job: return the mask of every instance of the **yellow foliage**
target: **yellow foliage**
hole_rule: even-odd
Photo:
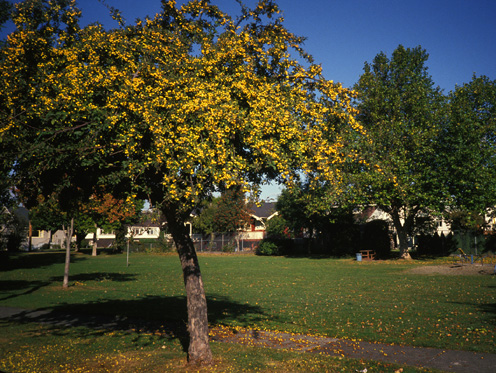
[[[127,28],[105,31],[100,25],[91,25],[80,31],[77,42],[50,45],[38,32],[20,29],[9,36],[7,44],[1,51],[0,81],[5,88],[1,96],[7,106],[0,130],[0,136],[24,131],[36,117],[48,125],[84,128],[92,148],[105,155],[123,152],[128,160],[126,173],[137,182],[146,170],[160,177],[166,200],[191,204],[214,187],[239,185],[248,191],[253,180],[262,181],[275,174],[286,183],[294,183],[300,173],[318,173],[321,180],[336,182],[340,181],[339,164],[355,154],[343,154],[343,139],[339,131],[364,131],[355,120],[356,111],[350,106],[354,93],[339,84],[323,79],[321,65],[302,66],[291,57],[291,49],[301,52],[300,40],[276,23],[266,30],[243,27],[216,8],[201,1],[193,1],[177,9],[174,1],[169,1],[166,7],[176,9],[175,21],[165,28],[163,15]],[[195,20],[213,14],[218,33],[214,38]],[[34,49],[40,53],[35,57],[36,66],[28,66],[25,54]],[[265,3],[261,2],[250,16],[255,18],[264,12]],[[60,123],[48,122],[54,113],[64,112]],[[35,69],[34,81],[25,78],[27,69]],[[21,15],[15,20],[19,26],[27,21]],[[75,10],[68,17],[78,17]]]

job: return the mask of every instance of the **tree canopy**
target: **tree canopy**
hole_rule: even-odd
[[[488,209],[493,208],[496,204],[496,81],[492,81],[486,76],[474,76],[470,82],[457,87],[449,94],[449,119],[439,141],[443,148],[445,176],[448,186],[452,209],[459,209],[485,215]]]

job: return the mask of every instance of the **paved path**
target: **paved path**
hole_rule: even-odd
[[[480,353],[393,345],[343,340],[332,338],[262,331],[239,328],[217,327],[211,331],[212,340],[229,343],[238,343],[253,346],[276,348],[312,353],[322,353],[330,355],[365,360],[373,360],[391,363],[404,364],[417,367],[432,368],[448,372],[473,373],[496,373],[496,354]],[[140,320],[132,320],[125,318],[55,313],[51,310],[30,310],[0,306],[0,318],[6,318],[19,322],[23,321],[45,323],[60,326],[84,326],[92,328],[119,330],[157,330],[157,323]],[[184,325],[171,324],[166,327],[161,327],[161,332],[178,336],[185,333]]]
[[[323,353],[334,356],[342,356],[355,359],[381,361],[391,363],[404,364],[417,367],[432,368],[448,372],[473,373],[496,373],[496,354],[468,352],[406,346],[402,346],[344,340],[339,339],[282,333],[278,333],[259,331],[242,330],[235,333],[230,332],[219,333],[219,337],[213,338],[221,341],[245,344],[255,346],[266,346],[313,353]]]

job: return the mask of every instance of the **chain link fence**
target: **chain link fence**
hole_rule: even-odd
[[[218,233],[210,235],[193,234],[191,237],[195,248],[197,252],[223,252],[227,253],[236,252],[248,252],[255,251],[262,239],[244,239],[241,235],[226,233]],[[134,240],[129,242],[130,250],[132,252],[166,252],[174,250],[174,244],[171,237],[167,237],[163,240],[155,240],[151,239],[145,240]]]
[[[192,239],[197,252],[241,252],[254,251],[260,242],[260,239],[245,239],[236,234],[224,233],[218,233],[212,235],[206,236],[199,234],[193,234]]]

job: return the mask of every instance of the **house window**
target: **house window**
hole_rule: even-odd
[[[34,230],[32,234],[32,237],[42,238],[43,236],[43,231],[39,230]]]

